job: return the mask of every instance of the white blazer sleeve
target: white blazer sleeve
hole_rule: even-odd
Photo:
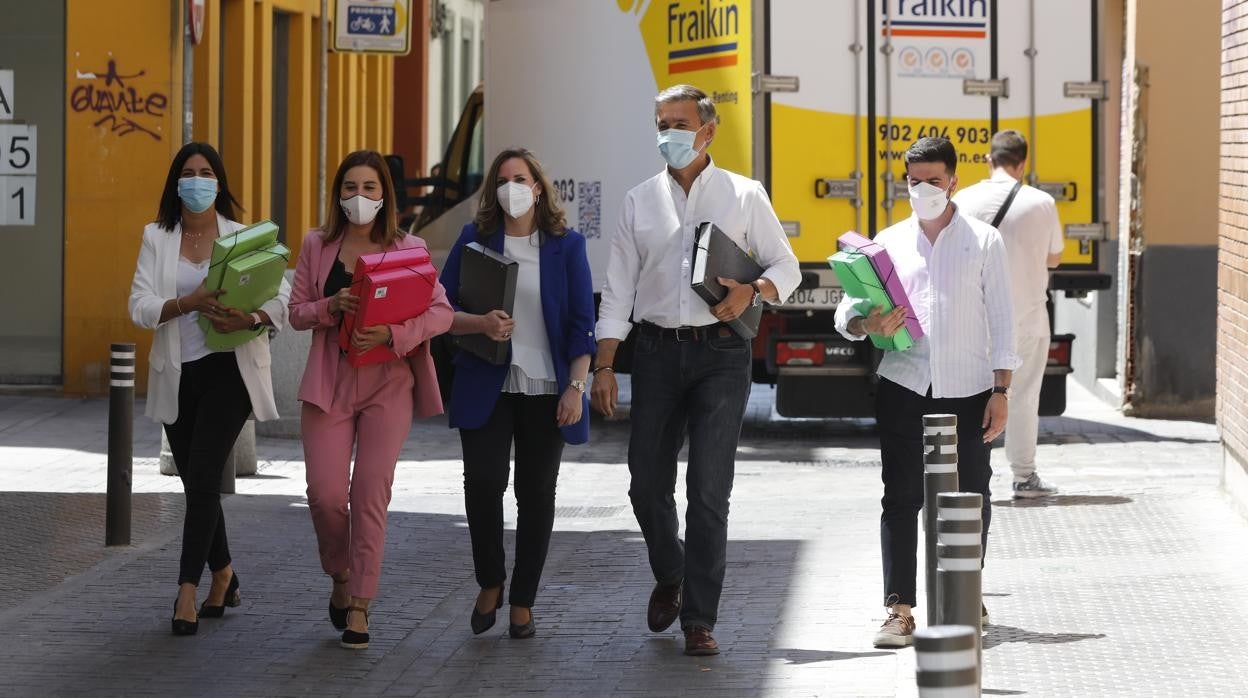
[[[167,299],[156,294],[156,281],[161,271],[157,268],[156,235],[167,234],[153,226],[148,226],[144,232],[128,303],[128,308],[132,321],[136,326],[148,329],[156,329],[160,324],[160,316]]]
[[[261,308],[268,316],[274,329],[280,331],[286,326],[288,318],[288,304],[291,291],[291,286],[284,277],[281,281],[277,296],[263,304]]]

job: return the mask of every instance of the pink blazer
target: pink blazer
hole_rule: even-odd
[[[325,245],[322,230],[314,229],[305,236],[297,264],[289,305],[289,325],[297,330],[313,329],[314,334],[297,398],[328,412],[333,397],[339,363],[340,350],[337,344],[338,320],[328,312],[329,299],[323,295],[324,284],[341,247],[341,239]],[[449,330],[453,317],[453,310],[447,300],[444,288],[439,282],[435,287],[429,309],[422,315],[399,325],[390,325],[395,353],[406,356],[414,376],[413,409],[415,418],[423,418],[443,413],[443,406],[428,340]],[[396,239],[393,250],[427,246],[421,238],[409,234]]]

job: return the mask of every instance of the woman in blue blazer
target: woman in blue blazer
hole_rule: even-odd
[[[532,610],[553,526],[556,483],[564,443],[581,444],[587,442],[589,416],[585,382],[595,345],[592,285],[584,237],[565,226],[564,213],[547,193],[553,190],[538,161],[528,150],[513,147],[498,154],[485,177],[476,221],[467,225],[448,256],[441,280],[456,311],[450,333],[460,335],[479,333],[510,344],[507,362],[497,366],[463,350],[454,357],[455,373],[449,410],[451,427],[460,429],[465,475],[465,507],[471,536],[476,577],[481,589],[470,618],[473,633],[480,634],[494,625],[496,610],[501,607],[506,574],[503,544],[503,496],[508,484],[511,447],[515,444],[515,490],[518,508],[514,572],[510,592],[510,636],[519,639],[535,635]],[[479,242],[519,263],[512,317],[500,310],[481,315],[464,312],[460,305],[460,261],[465,244]]]

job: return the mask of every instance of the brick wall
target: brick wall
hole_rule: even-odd
[[[1218,273],[1217,396],[1218,423],[1226,446],[1237,454],[1241,462],[1248,456],[1248,0],[1223,0],[1222,31],[1221,150]]]

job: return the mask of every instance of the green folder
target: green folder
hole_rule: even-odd
[[[208,288],[226,290],[217,300],[224,305],[250,314],[278,294],[290,254],[285,246],[276,242],[278,227],[270,221],[265,221],[239,231],[235,234],[218,238],[215,242],[206,283]],[[206,346],[215,351],[231,349],[252,340],[265,330],[243,330],[226,334],[217,333],[209,320],[201,315],[198,321],[205,334]]]
[[[278,242],[279,227],[271,221],[266,220],[239,230],[233,234],[220,237],[215,240],[211,257],[210,268],[206,281],[207,287],[211,289],[221,288],[226,263],[254,251],[268,247]]]
[[[854,307],[864,316],[868,315],[871,309],[878,306],[883,306],[881,313],[886,313],[894,309],[893,304],[867,256],[858,252],[839,251],[828,259],[846,295],[863,300]],[[903,351],[912,347],[915,343],[905,325],[891,337],[868,335],[875,346],[885,351]]]

